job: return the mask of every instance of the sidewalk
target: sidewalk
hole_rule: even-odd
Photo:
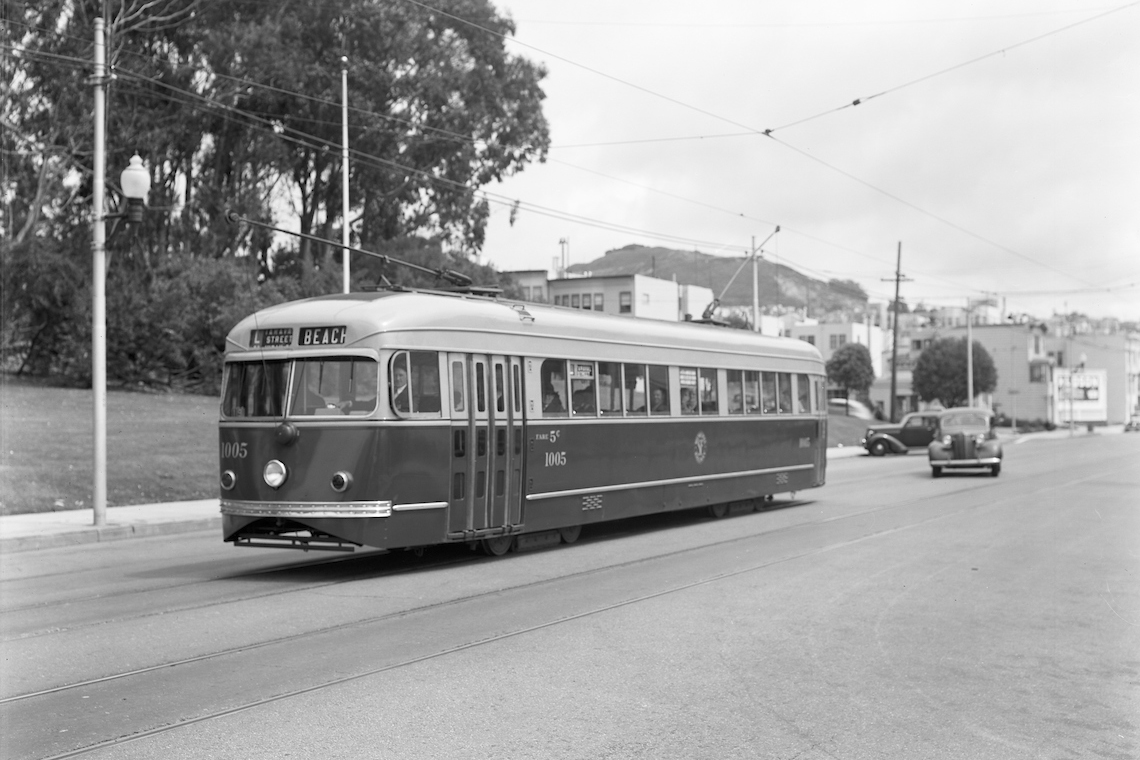
[[[96,527],[93,523],[93,511],[89,509],[0,516],[0,554],[133,538],[210,530],[220,532],[222,521],[217,498],[161,504],[107,507],[106,526]],[[1063,438],[1071,435],[1067,429],[1014,436],[1008,433],[1000,436],[1006,445],[1042,438]],[[858,446],[828,448],[828,460],[863,456],[867,451]],[[1122,433],[1123,425],[1096,428],[1092,434],[1082,427],[1073,432],[1077,436]]]

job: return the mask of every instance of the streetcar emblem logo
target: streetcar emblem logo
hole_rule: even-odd
[[[703,462],[706,458],[708,445],[706,435],[702,432],[698,432],[694,442],[694,456],[698,464]]]

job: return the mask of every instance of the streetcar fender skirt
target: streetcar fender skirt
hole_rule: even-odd
[[[526,498],[526,522],[528,530],[542,530],[578,524],[586,524],[724,503],[740,502],[775,494],[809,489],[817,484],[818,477],[811,466],[793,465],[756,474],[741,474],[737,476],[714,475],[706,479],[688,478],[677,482],[632,484],[628,487],[602,486],[593,491],[588,487],[565,492],[529,494]]]
[[[228,514],[223,514],[223,535],[225,541],[233,541],[251,535],[264,536],[268,534],[288,535],[297,531],[309,531],[315,534],[327,535],[346,542],[377,548],[390,549],[438,544],[447,541],[446,504],[437,505],[395,505],[390,517],[268,517]]]

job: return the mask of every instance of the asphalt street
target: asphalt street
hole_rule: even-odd
[[[409,757],[486,758],[1136,758],[1140,748],[1140,436],[1055,438],[1008,446],[1001,478],[955,474],[934,481],[923,455],[830,461],[827,486],[778,500],[771,509],[714,520],[698,510],[591,527],[576,545],[489,559],[458,546],[412,553],[335,555],[230,548],[214,530],[22,552],[6,556],[0,587],[3,651],[0,755],[6,758]]]

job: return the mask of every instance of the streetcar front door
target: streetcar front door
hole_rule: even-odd
[[[521,453],[522,431],[520,386],[511,379],[521,377],[520,360],[512,357],[462,354],[449,354],[448,360],[453,391],[452,426],[452,479],[449,533],[480,531],[517,524],[520,512],[518,497],[521,480]]]

